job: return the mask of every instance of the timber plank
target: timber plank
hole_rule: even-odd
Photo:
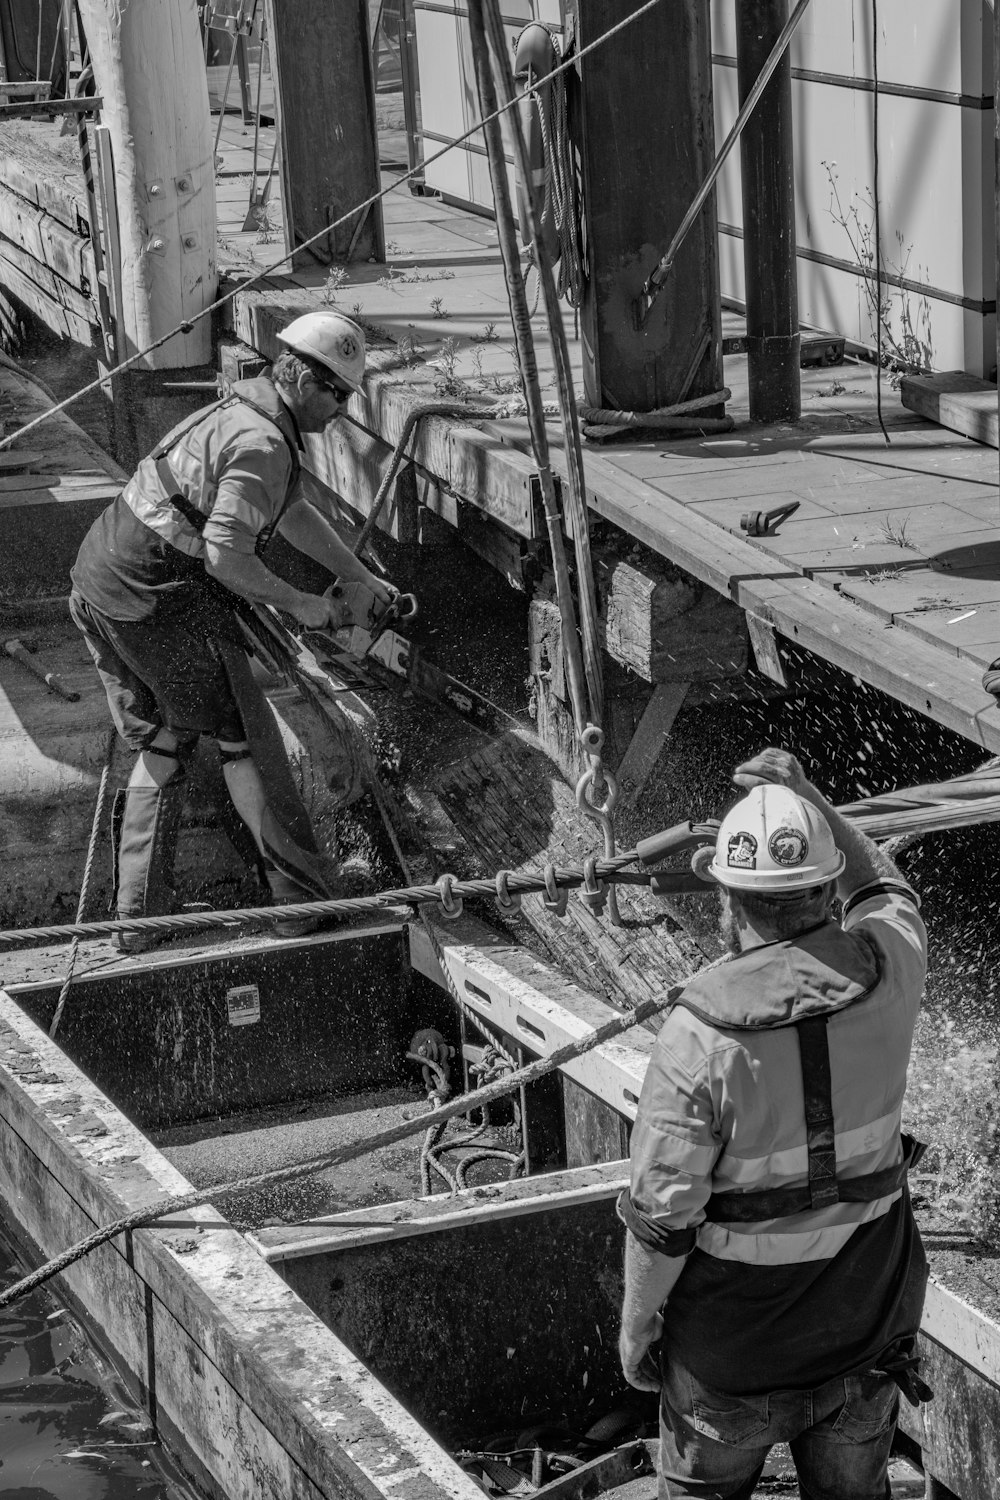
[[[5,240],[0,246],[0,280],[5,290],[21,302],[55,333],[88,347],[98,326],[96,307],[86,302],[66,283],[56,286],[57,279],[45,267]]]
[[[820,456],[809,460],[806,474],[787,462],[751,466],[747,471],[748,477],[739,487],[739,498],[759,501],[753,508],[767,509],[788,499],[806,496],[823,503],[828,490],[836,496],[845,486],[876,482],[883,477],[872,468],[844,459]],[[731,466],[669,477],[651,476],[650,481],[655,487],[686,503],[733,498],[733,476]],[[777,498],[769,505],[762,503],[773,495]]]
[[[979,665],[961,658],[956,659],[887,620],[883,625],[843,593],[797,574],[779,559],[769,561],[684,507],[635,478],[627,485],[611,472],[604,456],[587,456],[589,497],[595,510],[775,627],[789,639],[992,751],[1000,750],[1000,720],[994,724],[989,717],[992,702],[982,690]],[[921,571],[920,584],[936,575]]]
[[[28,254],[87,296],[96,284],[92,247],[89,238],[70,230],[56,218],[0,184],[0,235],[19,246]]]
[[[48,124],[32,121],[5,120],[0,123],[0,182],[29,202],[47,211],[74,232],[83,232],[89,225],[85,188],[75,134],[62,136]]]
[[[421,1199],[410,1199],[370,1208],[357,1209],[312,1220],[308,1225],[261,1229],[248,1237],[269,1263],[365,1244],[382,1243],[480,1222],[492,1223],[536,1212],[545,1212],[584,1203],[607,1201],[617,1196],[629,1180],[629,1163],[626,1159],[533,1176],[529,1179],[485,1185]]]
[[[902,379],[900,393],[904,407],[932,421],[996,448],[1000,445],[998,434],[998,385],[959,371],[906,375]]]
[[[946,650],[953,651],[956,655],[965,656],[985,666],[1000,655],[1000,599],[997,603],[900,613],[896,618],[899,624]]]

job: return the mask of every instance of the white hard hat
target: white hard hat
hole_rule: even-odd
[[[786,787],[774,783],[755,787],[723,819],[709,871],[720,884],[732,888],[763,891],[792,891],[826,883],[841,874],[847,860],[837,847],[828,822],[820,811]]]
[[[332,311],[319,310],[299,316],[277,334],[277,338],[294,351],[314,360],[326,367],[346,386],[355,391],[361,387],[365,366],[365,337],[360,327],[345,315]]]

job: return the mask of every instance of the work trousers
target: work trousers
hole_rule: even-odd
[[[771,1447],[780,1441],[789,1444],[799,1479],[801,1500],[889,1500],[888,1463],[898,1410],[898,1390],[894,1381],[880,1373],[841,1377],[810,1391],[778,1391],[746,1397],[720,1393],[702,1384],[674,1360],[665,1371],[660,1410],[661,1464],[659,1500],[751,1500]]]

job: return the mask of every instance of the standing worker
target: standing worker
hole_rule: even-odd
[[[104,684],[115,727],[128,747],[139,752],[127,788],[117,795],[114,822],[117,912],[120,918],[162,914],[172,909],[174,856],[184,796],[185,764],[203,734],[217,739],[229,798],[251,837],[275,904],[304,901],[327,895],[310,828],[290,828],[278,818],[267,784],[266,755],[256,754],[251,724],[270,713],[249,671],[236,611],[239,600],[277,607],[309,629],[339,628],[342,611],[334,599],[300,591],[268,570],[261,553],[276,529],[296,548],[344,580],[360,580],[386,605],[397,592],[355,558],[327,520],[298,492],[303,434],[323,432],[362,384],[366,346],[361,328],[338,312],[320,311],[298,317],[277,336],[284,346],[267,375],[235,384],[230,395],[173,429],[139,467],[121,494],[92,525],[75,560],[70,608]],[[151,946],[160,934],[121,933],[118,946],[131,953]],[[286,922],[278,930],[288,937],[315,924]]]
[[[639,1389],[661,1391],[661,1499],[750,1500],[772,1444],[789,1442],[804,1500],[883,1500],[889,1493],[887,1469],[901,1389],[914,1405],[932,1394],[917,1375],[916,1344],[928,1271],[905,1182],[922,1148],[899,1132],[907,1065],[925,978],[926,936],[916,897],[890,859],[830,805],[787,751],[769,748],[733,773],[748,793],[723,819],[710,871],[722,889],[722,934],[731,956],[699,973],[679,991],[660,1031],[643,1086],[631,1142],[631,1186],[618,1207],[628,1230],[620,1353],[626,1378]],[[840,924],[829,915],[834,893],[844,902]]]

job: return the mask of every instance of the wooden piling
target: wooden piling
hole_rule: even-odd
[[[801,413],[799,364],[800,344],[797,291],[791,61],[786,49],[740,139],[744,214],[744,247],[750,415],[752,421],[797,420]],[[742,106],[788,19],[788,0],[736,0],[739,99]]]
[[[678,255],[674,270],[642,328],[637,327],[633,308],[647,276],[657,264],[714,161],[714,139],[710,18],[705,0],[665,0],[579,65],[578,74],[567,75],[572,97],[571,133],[581,157],[589,266],[581,317],[586,401],[591,406],[644,411],[719,390],[723,382],[715,198],[708,201]],[[586,45],[623,18],[618,0],[566,0],[566,18],[579,46]]]
[[[345,0],[333,6],[325,0],[297,0],[292,4],[266,0],[265,9],[278,124],[282,145],[281,179],[287,249],[294,249],[379,191],[379,177],[374,95],[366,0]],[[381,209],[377,203],[361,217],[354,216],[295,259],[305,265],[385,258]]]

